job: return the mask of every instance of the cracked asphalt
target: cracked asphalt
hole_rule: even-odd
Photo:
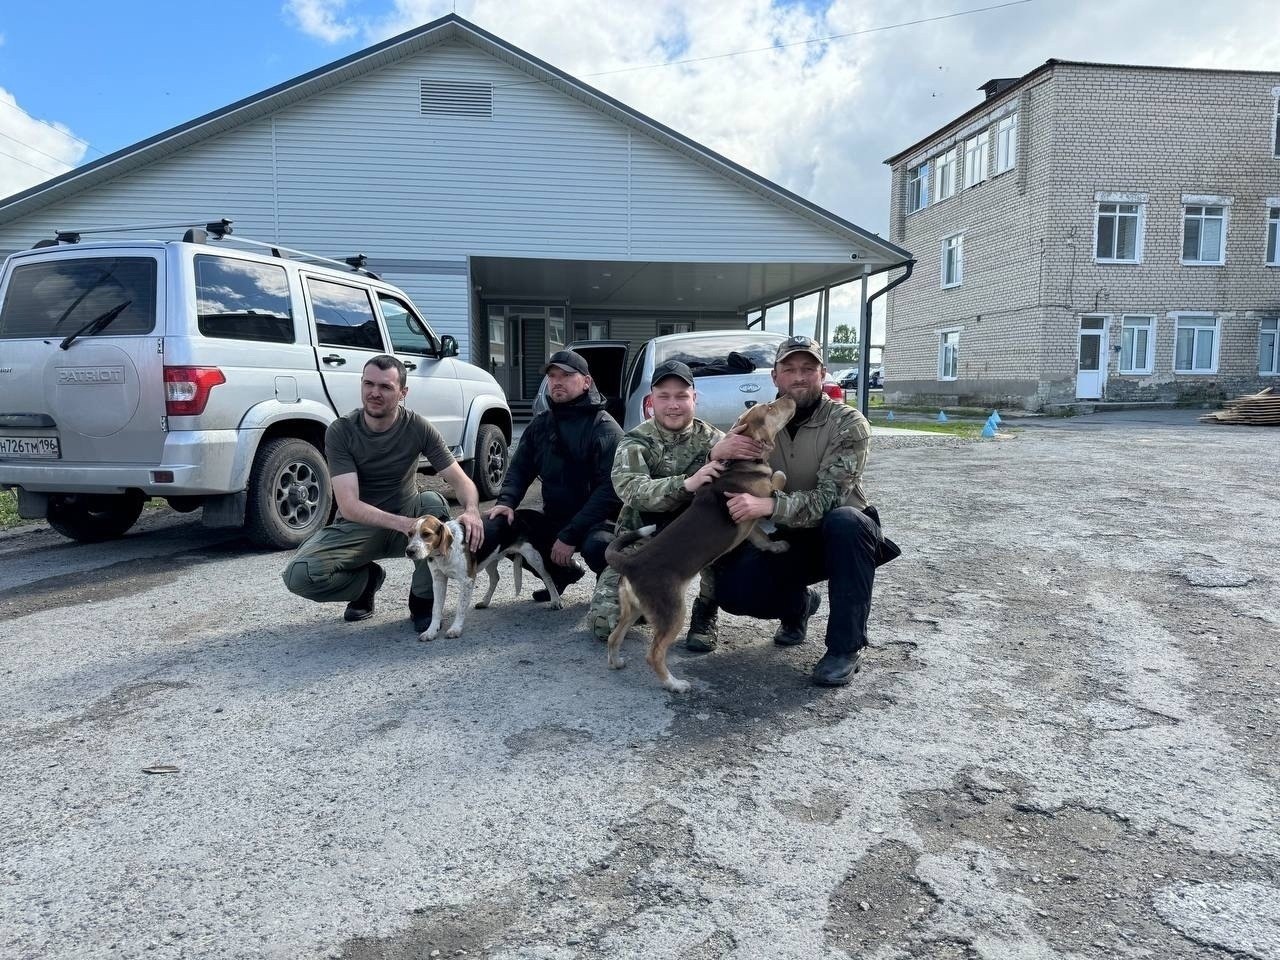
[[[616,673],[586,628],[587,581],[570,588],[562,612],[515,597],[506,575],[491,609],[472,612],[462,638],[418,644],[407,621],[408,562],[393,563],[374,618],[361,624],[285,593],[277,575],[286,558],[168,512],[149,513],[137,532],[115,543],[81,547],[35,527],[0,536],[0,957],[632,958],[1159,958],[1280,958],[1280,566],[1279,433],[1195,422],[1195,413],[1104,415],[1020,426],[1010,438],[976,443],[888,436],[874,442],[867,484],[904,556],[880,571],[871,626],[872,656],[851,687],[825,692],[806,681],[821,644],[774,649],[771,624],[722,615],[719,651],[672,661],[696,685],[688,696],[666,694],[638,655]],[[637,654],[648,633],[635,630],[627,645]],[[822,636],[825,601],[810,630]]]

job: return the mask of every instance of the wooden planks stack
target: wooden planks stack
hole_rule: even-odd
[[[1243,396],[1225,403],[1226,408],[1200,417],[1201,421],[1248,425],[1280,425],[1280,394],[1275,393],[1274,388],[1269,387],[1256,394]]]

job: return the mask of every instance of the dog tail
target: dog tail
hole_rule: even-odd
[[[627,532],[615,538],[606,549],[606,559],[609,565],[625,576],[632,560],[638,556],[637,552],[625,553],[625,549],[637,541],[651,537],[657,532],[657,525],[651,524],[632,531]]]

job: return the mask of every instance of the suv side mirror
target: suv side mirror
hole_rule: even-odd
[[[456,339],[453,335],[443,334],[440,339],[440,354],[442,358],[456,357],[459,353],[459,347]]]

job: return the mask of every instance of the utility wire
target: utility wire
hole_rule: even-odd
[[[56,176],[66,171],[57,171],[46,168],[23,158],[17,156],[6,151],[0,150],[0,155],[4,156],[52,176]]]
[[[0,103],[18,111],[32,121],[42,124],[56,131],[63,136],[73,140],[83,145],[88,149],[105,156],[105,152],[95,147],[87,141],[75,135],[66,129],[41,118],[34,116],[11,100],[0,98]]]
[[[49,153],[31,144],[26,143],[10,134],[0,131],[0,135],[12,141],[25,148],[42,155],[59,163],[68,163],[64,159]]]

